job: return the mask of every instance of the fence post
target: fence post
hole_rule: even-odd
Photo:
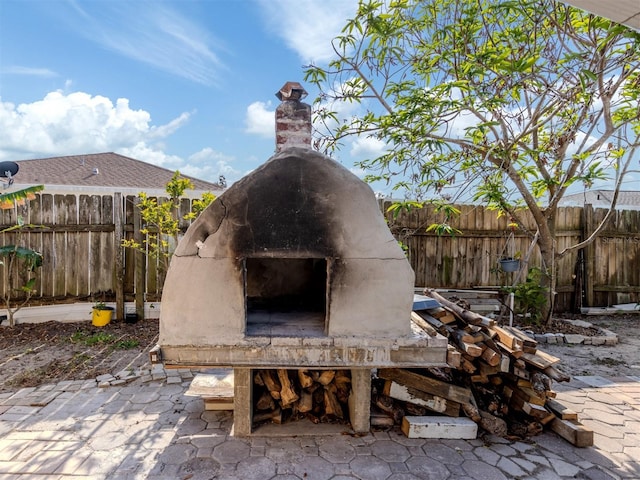
[[[125,320],[124,301],[124,260],[122,243],[123,239],[123,201],[121,192],[114,193],[114,222],[115,272],[116,315],[116,319]]]
[[[594,285],[595,279],[594,277],[596,272],[595,267],[595,254],[596,244],[594,240],[584,248],[585,284],[584,283],[585,292],[585,298],[586,306],[589,307],[594,306]],[[583,226],[583,240],[590,237],[594,230],[594,209],[592,204],[585,204],[583,210],[584,225]]]
[[[146,268],[145,255],[136,249],[134,255],[135,261],[135,270],[134,274],[135,292],[135,303],[136,313],[138,320],[144,320],[144,308],[146,277]],[[141,231],[142,225],[142,221],[140,209],[138,207],[139,201],[139,197],[134,197],[134,206],[133,210],[134,218],[134,239],[138,244],[143,245],[143,235]]]

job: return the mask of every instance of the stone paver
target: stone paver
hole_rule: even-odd
[[[558,398],[574,406],[584,424],[594,428],[595,447],[577,448],[550,432],[522,441],[514,441],[492,436],[469,440],[434,440],[408,439],[397,429],[373,432],[365,436],[352,435],[236,438],[231,436],[233,417],[231,412],[205,411],[202,400],[184,395],[193,376],[189,370],[167,371],[155,366],[151,369],[137,372],[128,370],[92,381],[69,381],[0,394],[0,478],[27,480],[32,478],[133,480],[190,478],[249,479],[362,479],[373,480],[446,479],[467,480],[472,478],[549,480],[579,478],[594,480],[640,479],[640,377],[615,378],[581,377],[558,386]]]

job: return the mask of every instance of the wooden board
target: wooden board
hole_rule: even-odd
[[[210,369],[203,373],[197,373],[194,377],[189,387],[185,393],[186,396],[198,396],[204,399],[206,410],[233,410],[234,392],[234,378],[232,369]]]
[[[587,447],[593,445],[593,431],[589,429],[577,421],[575,420],[564,420],[557,418],[551,422],[551,429],[560,436],[572,444],[577,447]]]
[[[405,416],[402,422],[401,429],[408,438],[456,439],[475,439],[477,436],[478,425],[467,417],[460,417],[454,418],[438,416]]]
[[[404,369],[378,369],[378,376],[386,380],[392,380],[402,385],[416,389],[420,391],[432,394],[461,404],[468,403],[471,395],[470,389],[466,388],[460,387],[412,372]]]
[[[421,406],[438,413],[453,417],[460,416],[460,404],[456,402],[440,397],[403,385],[401,385],[393,381],[387,380],[384,387],[383,393],[388,396],[394,399],[415,404]]]
[[[545,352],[539,350],[534,354],[524,352],[521,357],[526,363],[542,370],[547,368],[560,362],[560,359]]]
[[[546,403],[546,407],[551,411],[559,418],[565,420],[578,420],[578,414],[573,410],[569,408],[564,405],[559,401],[555,399],[548,399]]]

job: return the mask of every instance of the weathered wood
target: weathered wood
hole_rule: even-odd
[[[487,329],[494,336],[498,338],[500,342],[506,346],[506,348],[510,349],[514,351],[522,351],[523,347],[523,341],[519,338],[513,334],[502,327],[498,326],[494,326]]]
[[[483,316],[469,310],[463,308],[448,300],[432,289],[425,289],[425,295],[431,296],[445,307],[468,323],[474,325],[482,325],[488,327],[495,325],[495,320]]]
[[[477,424],[471,420],[465,417],[452,418],[437,416],[404,416],[400,430],[409,438],[453,439],[475,439],[477,436]]]
[[[276,405],[273,398],[269,392],[265,390],[256,403],[256,408],[259,410],[274,410]]]
[[[326,415],[342,419],[344,418],[342,407],[335,394],[329,386],[328,384],[324,389],[324,401],[325,413]]]
[[[378,369],[378,376],[386,380],[393,380],[400,384],[411,387],[424,392],[441,397],[460,403],[468,403],[471,394],[469,389],[457,386],[427,377],[402,369]]]
[[[411,314],[411,320],[430,336],[435,337],[438,333],[435,328],[422,318],[417,312],[413,311]]]
[[[313,379],[309,373],[307,369],[299,369],[298,372],[298,377],[300,384],[303,389],[308,388],[312,386],[314,382]]]
[[[453,345],[447,344],[447,352],[446,363],[452,368],[457,369],[461,367],[462,358],[460,353]]]
[[[460,415],[460,403],[430,394],[417,389],[400,384],[394,381],[388,380],[385,384],[383,391],[384,395],[388,396],[394,399],[412,403],[426,408],[432,411],[455,417]]]
[[[525,361],[526,363],[535,367],[539,369],[543,370],[560,362],[559,358],[539,350],[534,354],[524,352],[521,359]]]
[[[299,395],[296,393],[288,375],[288,370],[284,369],[278,369],[277,374],[281,385],[280,396],[281,404],[284,409],[292,405],[299,399]]]
[[[566,382],[570,381],[570,377],[553,366],[549,366],[543,370],[545,374],[549,376],[551,379],[557,382]]]
[[[550,424],[552,430],[560,436],[572,444],[577,447],[587,447],[593,445],[593,431],[589,429],[577,421],[575,420],[564,420],[556,417]]]
[[[313,411],[313,394],[303,389],[300,394],[300,399],[298,403],[298,412],[305,413]]]
[[[554,413],[557,417],[563,420],[578,420],[578,415],[575,411],[564,405],[560,401],[553,399],[547,399],[546,406],[550,411]]]
[[[261,370],[260,375],[263,383],[269,391],[272,397],[278,401],[281,397],[280,393],[282,388],[278,380],[277,375],[273,370]]]
[[[336,372],[334,371],[336,370],[324,370],[315,381],[319,383],[324,386],[328,385],[332,382],[335,377]]]

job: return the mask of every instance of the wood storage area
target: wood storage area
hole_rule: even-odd
[[[345,369],[333,370],[314,370],[306,369],[267,369],[254,371],[253,416],[252,423],[254,428],[265,422],[280,424],[306,419],[314,424],[325,423],[347,424],[350,422],[349,415],[349,398],[351,394],[351,376],[350,371]]]

